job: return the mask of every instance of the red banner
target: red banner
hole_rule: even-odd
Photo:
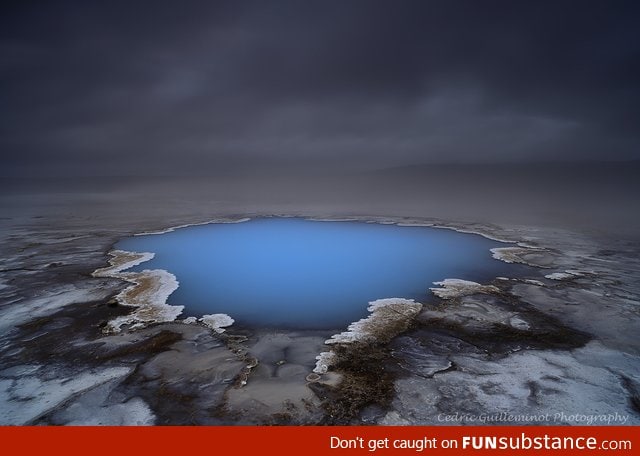
[[[640,454],[640,439],[637,427],[508,427],[504,426],[414,427],[352,427],[1,427],[0,434],[4,454],[56,454],[92,456],[121,454],[152,455],[220,454],[225,451],[233,455],[272,454],[313,456],[318,455],[346,456],[351,455],[423,454],[440,455],[474,454],[627,454],[631,455]]]

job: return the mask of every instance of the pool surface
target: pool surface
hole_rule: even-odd
[[[425,301],[430,295],[429,289],[433,282],[447,278],[486,281],[506,272],[511,266],[493,259],[489,249],[505,245],[476,235],[459,233],[450,230],[421,227],[408,227],[361,222],[317,221],[295,218],[262,218],[240,223],[224,223],[185,227],[167,233],[129,237],[117,243],[116,248],[129,251],[156,253],[154,258],[129,270],[164,269],[177,276],[180,286],[169,298],[168,304],[185,306],[184,316],[200,316],[204,314],[225,313],[231,316],[238,325],[295,329],[326,329],[341,328],[367,315],[367,302],[381,298],[398,297]]]

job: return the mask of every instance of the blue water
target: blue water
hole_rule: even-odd
[[[357,222],[323,222],[292,218],[266,218],[231,224],[213,224],[183,228],[165,234],[137,236],[118,241],[116,248],[131,251],[156,253],[155,258],[130,270],[139,271],[145,269],[164,269],[174,273],[181,285],[168,299],[171,305],[184,305],[186,317],[215,313],[226,313],[236,320],[236,324],[257,327],[339,329],[367,315],[368,302],[380,298],[397,297],[423,299],[429,296],[432,282],[451,277],[478,281],[489,280],[507,270],[509,266],[492,258],[489,249],[502,244],[481,237],[447,230],[422,227],[406,227]]]

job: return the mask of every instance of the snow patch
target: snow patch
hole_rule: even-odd
[[[149,426],[155,424],[156,417],[146,403],[141,398],[135,397],[123,403],[97,407],[90,407],[84,404],[75,403],[59,414],[72,419],[64,422],[64,425],[73,426]]]
[[[223,328],[230,326],[234,323],[234,319],[226,314],[211,314],[207,315],[204,315],[198,320],[205,325],[212,329],[217,333],[222,333],[226,330]]]
[[[553,280],[568,280],[583,276],[583,274],[577,271],[571,270],[567,270],[564,272],[558,272],[545,275],[545,278]]]
[[[332,351],[328,351],[326,352],[321,352],[316,358],[317,362],[313,372],[317,374],[323,374],[327,372],[330,366],[334,364],[336,360],[336,354]]]
[[[629,392],[621,382],[622,372],[629,378],[638,378],[638,356],[609,349],[593,340],[585,346],[574,350],[525,350],[497,359],[479,357],[475,354],[461,353],[452,357],[458,369],[442,373],[427,381],[417,376],[400,378],[395,383],[396,396],[389,412],[378,424],[400,424],[402,419],[407,419],[410,425],[439,425],[438,414],[453,415],[461,410],[476,416],[483,413],[487,416],[496,415],[506,411],[507,415],[550,416],[534,424],[567,425],[607,424],[596,419],[602,416],[617,416],[620,420],[609,424],[638,425],[640,418],[630,405]],[[596,418],[595,422],[576,421],[575,416]],[[505,421],[487,421],[478,424],[510,424]],[[465,420],[451,422],[456,425],[470,424]]]
[[[73,285],[65,285],[56,288],[39,297],[16,302],[16,304],[4,306],[0,312],[0,332],[3,333],[12,327],[25,323],[34,319],[50,315],[56,312],[62,308],[69,305],[92,301],[105,298],[109,293],[89,288],[78,288]]]
[[[133,368],[123,367],[114,367],[96,371],[88,371],[68,377],[62,377],[49,380],[33,376],[24,376],[17,378],[0,378],[0,419],[0,425],[21,425],[30,424],[43,415],[49,412],[78,395],[88,391],[110,381],[117,379],[122,379],[132,372]]]

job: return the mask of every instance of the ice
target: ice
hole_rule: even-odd
[[[564,272],[558,272],[545,275],[545,278],[553,280],[567,280],[574,279],[582,275],[582,274],[578,273],[574,271],[568,271],[568,270]]]
[[[50,315],[69,305],[101,299],[105,298],[109,292],[108,290],[97,290],[91,287],[84,287],[80,288],[74,285],[63,285],[44,292],[41,296],[29,299],[21,300],[11,305],[3,306],[0,310],[0,333],[7,331],[10,328],[24,323],[34,319]]]
[[[88,370],[70,377],[59,377],[49,380],[33,375],[24,376],[17,378],[4,378],[0,379],[0,420],[1,425],[20,425],[31,424],[38,418],[48,412],[55,409],[65,402],[84,392],[115,379],[122,379],[132,372],[133,368],[125,367],[114,367],[100,370]]]
[[[441,421],[445,415],[466,414],[476,418],[474,422],[457,422],[449,424],[509,424],[495,421],[480,422],[481,417],[502,412],[512,415],[547,415],[543,424],[567,425],[582,424],[570,418],[576,415],[599,416],[604,415],[619,416],[618,421],[607,424],[638,424],[640,417],[632,411],[628,395],[617,371],[621,369],[638,373],[638,358],[625,356],[618,352],[607,349],[597,342],[593,342],[582,348],[571,351],[548,351],[526,350],[498,360],[480,359],[475,355],[459,355],[452,358],[458,369],[439,374],[429,379],[414,376],[398,380],[396,384],[397,397],[390,413],[379,424],[396,424],[400,415],[406,424],[447,424]]]

